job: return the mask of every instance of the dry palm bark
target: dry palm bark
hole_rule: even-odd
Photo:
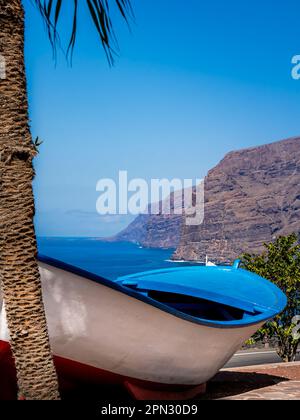
[[[28,121],[28,109],[24,57],[24,13],[20,0],[0,0],[0,55],[5,58],[6,78],[0,81],[0,273],[8,324],[11,338],[10,342],[15,360],[20,396],[26,399],[59,399],[57,379],[50,348],[42,296],[40,279],[36,257],[36,242],[33,223],[34,209],[34,202],[32,190],[32,181],[34,174],[32,163],[35,151],[31,138]]]

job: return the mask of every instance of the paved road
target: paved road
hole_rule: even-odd
[[[247,366],[258,365],[274,363],[280,363],[281,360],[275,351],[271,350],[261,350],[259,351],[249,350],[247,351],[243,351],[236,353],[230,361],[229,361],[225,367],[226,368],[242,367]],[[300,361],[300,354],[298,352],[297,361]]]

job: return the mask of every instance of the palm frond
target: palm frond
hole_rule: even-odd
[[[121,16],[129,26],[131,21],[134,17],[131,0],[85,0],[84,2],[88,9],[92,22],[96,29],[102,46],[105,52],[109,64],[113,65],[118,46],[110,11],[110,4],[114,3]],[[67,4],[72,7],[72,18],[71,31],[67,47],[66,55],[72,57],[76,41],[78,25],[78,0],[33,0],[38,8],[45,22],[48,36],[55,53],[56,47],[60,42],[58,34],[58,27],[59,19],[61,15],[63,6]]]

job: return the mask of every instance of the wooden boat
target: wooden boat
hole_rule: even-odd
[[[239,268],[239,261],[231,267],[181,267],[141,273],[120,278],[114,282],[58,261],[45,257],[40,257],[40,268],[46,312],[52,348],[56,357],[56,362],[61,375],[93,382],[122,383],[137,398],[175,398],[179,389],[183,398],[191,397],[203,389],[203,385],[218,372],[249,337],[268,320],[283,310],[286,304],[286,297],[275,285],[256,275]],[[0,327],[0,340],[3,344],[9,342],[9,334],[7,330],[4,306],[1,302]]]

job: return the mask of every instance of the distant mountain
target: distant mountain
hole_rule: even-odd
[[[217,262],[231,262],[243,252],[256,253],[262,251],[264,242],[269,242],[279,235],[285,235],[293,232],[300,233],[300,137],[297,137],[258,147],[246,149],[229,153],[215,168],[210,171],[205,179],[205,215],[203,224],[199,226],[187,226],[184,222],[184,216],[173,215],[139,215],[125,230],[109,240],[135,242],[147,247],[177,248],[173,258],[177,260],[190,260],[204,261],[207,254],[210,260]]]
[[[140,215],[125,229],[115,236],[109,239],[111,241],[124,241],[138,243],[144,247],[153,248],[176,248],[179,244],[183,220],[183,216],[174,214],[174,210],[183,205],[181,199],[178,203],[178,198],[174,200],[174,194],[167,198],[167,199],[157,204],[158,208],[157,215],[151,215],[150,205],[148,209],[149,214]],[[162,209],[166,201],[170,203],[171,214],[169,215],[162,214]]]
[[[110,240],[115,241],[123,241],[137,243],[144,247],[153,248],[175,248],[179,245],[181,228],[183,218],[182,216],[150,215],[140,215],[125,229]]]
[[[229,153],[216,167],[209,172],[205,180],[205,215],[203,224],[199,226],[187,226],[183,223],[182,233],[179,245],[174,255],[174,259],[195,260],[204,260],[206,255],[215,262],[230,262],[244,252],[256,253],[262,251],[264,242],[271,242],[276,236],[289,234],[293,232],[300,233],[300,138],[298,137],[258,147],[242,150]]]

